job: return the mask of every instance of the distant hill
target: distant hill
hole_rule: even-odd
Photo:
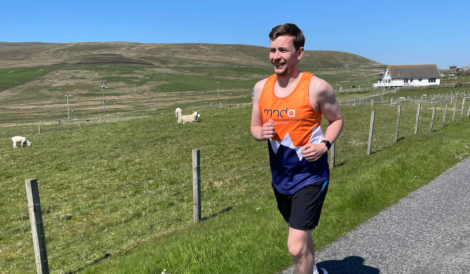
[[[207,67],[232,66],[265,67],[269,66],[268,59],[268,49],[265,47],[245,45],[238,45],[189,43],[181,44],[151,44],[124,42],[95,42],[73,43],[50,43],[28,42],[20,43],[0,42],[0,68],[15,67],[28,67],[61,64],[133,64],[147,66],[170,67],[186,67],[203,66]],[[316,67],[364,67],[377,66],[382,64],[361,56],[350,53],[335,51],[306,51],[304,57],[301,61],[301,66]]]

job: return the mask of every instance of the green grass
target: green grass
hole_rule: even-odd
[[[53,70],[49,67],[36,67],[32,68],[8,68],[0,69],[0,92],[13,87],[24,84],[30,81],[47,74]]]
[[[171,273],[275,273],[291,265],[291,260],[286,247],[287,228],[276,209],[272,194],[251,199],[243,205],[188,229],[156,240],[85,269],[84,273],[159,273],[165,269]],[[468,125],[469,121],[463,121],[446,127],[443,131],[418,135],[403,141],[389,149],[333,170],[331,183],[325,204],[320,225],[313,233],[317,248],[321,248],[375,215],[409,193],[424,185],[468,155]]]
[[[183,125],[177,124],[172,108],[167,108],[162,115],[159,111],[135,113],[131,118],[121,114],[122,120],[115,123],[111,120],[91,122],[81,121],[81,131],[76,122],[59,125],[43,125],[39,136],[35,126],[4,127],[0,133],[0,187],[4,193],[15,193],[0,201],[0,232],[9,231],[0,235],[0,249],[10,247],[0,254],[0,261],[13,260],[5,265],[0,265],[0,269],[11,274],[33,270],[24,268],[33,265],[32,257],[21,258],[31,252],[28,226],[23,227],[27,219],[23,181],[34,176],[39,181],[51,268],[60,272],[77,269],[102,258],[108,253],[113,255],[146,242],[151,246],[143,251],[154,255],[133,255],[128,259],[118,257],[107,260],[105,268],[111,267],[109,273],[117,270],[107,264],[115,265],[125,273],[135,271],[140,274],[166,267],[171,273],[266,273],[265,269],[274,272],[288,265],[290,260],[285,248],[285,226],[274,208],[271,192],[266,143],[254,142],[249,131],[251,109],[247,107],[238,109],[220,109],[208,104],[188,103],[183,109],[187,113],[198,109],[202,114],[202,123]],[[422,185],[466,155],[463,147],[469,120],[463,120],[451,125],[449,118],[442,130],[436,121],[435,132],[428,133],[431,112],[430,105],[423,105],[419,135],[413,135],[416,104],[404,104],[403,108],[399,144],[393,145],[397,106],[382,105],[342,108],[346,124],[337,145],[337,168],[333,169],[330,199],[332,208],[326,207],[322,226],[316,233],[317,243],[322,246],[373,215],[418,185]],[[192,227],[191,188],[191,150],[195,148],[201,149],[203,212],[203,221],[199,226]],[[397,181],[404,183],[416,164],[406,160],[414,161],[421,166],[418,182],[403,191],[401,186],[392,189],[396,168],[400,168]],[[376,123],[372,156],[366,157],[367,139],[371,110],[376,110]],[[26,135],[34,146],[13,150],[9,138],[15,135]],[[348,209],[350,200],[357,204],[356,209],[365,212],[344,219],[343,211]],[[433,163],[426,153],[442,153],[444,161]],[[450,150],[445,151],[436,143],[450,141]],[[334,222],[342,222],[341,229],[330,229]],[[103,269],[85,268],[89,271],[103,272]],[[369,193],[381,198],[371,200]],[[163,235],[176,231],[170,238]],[[189,272],[183,266],[192,265]],[[137,262],[134,256],[145,259]],[[219,260],[228,263],[219,266]],[[341,192],[344,187],[350,192]]]

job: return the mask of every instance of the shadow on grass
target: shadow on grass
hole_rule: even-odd
[[[88,264],[83,267],[73,271],[68,272],[65,274],[74,274],[79,272],[90,266],[98,263],[112,256],[110,255],[112,254],[106,253],[104,256],[95,260],[91,263]]]
[[[378,153],[382,151],[382,149],[378,149],[380,150],[373,151],[372,150],[370,155],[372,155],[376,153]]]
[[[340,260],[334,260],[324,261],[317,264],[317,267],[325,269],[330,274],[379,274],[380,270],[374,267],[367,266],[363,264],[365,260],[361,257],[357,256],[350,256]]]
[[[201,218],[201,221],[204,221],[210,218],[212,218],[226,212],[228,212],[232,210],[232,207],[228,207],[216,213],[210,215],[206,217]]]
[[[345,162],[343,162],[335,164],[334,168],[335,167],[339,167],[345,165]]]

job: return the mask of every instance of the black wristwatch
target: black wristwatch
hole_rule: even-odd
[[[322,140],[321,143],[325,143],[326,146],[329,151],[331,147],[331,143],[327,140]]]

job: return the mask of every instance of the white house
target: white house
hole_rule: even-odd
[[[378,83],[374,83],[373,86],[375,88],[398,87],[409,86],[418,86],[439,85],[440,81],[441,75],[438,68],[436,64],[428,64],[426,65],[389,65],[384,75],[381,79],[378,79]]]

